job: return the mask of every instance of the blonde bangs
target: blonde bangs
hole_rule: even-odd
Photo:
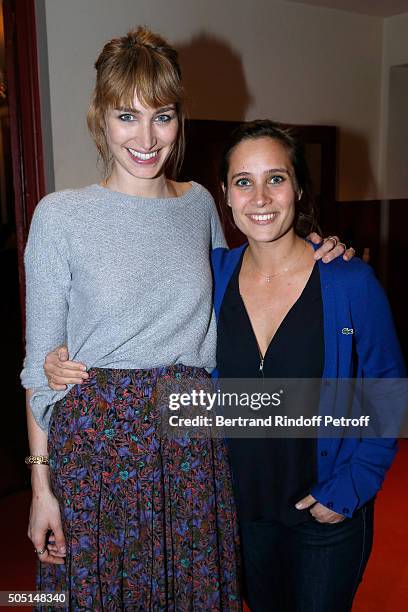
[[[156,108],[170,104],[181,105],[183,101],[183,89],[177,74],[175,74],[170,62],[158,54],[150,53],[143,49],[138,51],[137,61],[119,62],[112,64],[102,77],[104,82],[100,84],[97,106],[106,111],[115,108],[133,108],[135,95],[143,106],[147,107]]]

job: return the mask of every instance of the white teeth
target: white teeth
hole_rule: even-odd
[[[132,155],[142,160],[147,160],[157,156],[158,152],[159,151],[155,151],[150,153],[142,153],[135,150],[131,148],[128,148]]]
[[[254,219],[256,221],[265,221],[273,219],[276,214],[277,213],[270,213],[272,214],[255,215],[257,214],[250,215],[250,218]]]

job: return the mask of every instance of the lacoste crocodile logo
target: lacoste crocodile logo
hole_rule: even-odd
[[[354,329],[345,327],[340,332],[344,335],[349,335],[354,334]]]

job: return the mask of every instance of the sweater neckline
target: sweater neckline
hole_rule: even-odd
[[[89,188],[95,191],[99,194],[103,196],[110,202],[114,201],[127,204],[132,203],[136,204],[145,203],[153,205],[162,204],[170,205],[173,204],[184,204],[189,202],[195,198],[200,185],[194,181],[190,181],[191,186],[190,189],[180,196],[164,198],[145,197],[134,195],[132,195],[117,191],[104,187],[99,184],[95,183],[89,186]]]

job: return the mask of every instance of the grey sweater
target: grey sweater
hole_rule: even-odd
[[[211,369],[215,366],[216,328],[212,305],[212,277],[209,262],[210,249],[226,245],[214,202],[210,194],[200,184],[192,183],[191,189],[181,197],[162,199],[134,197],[94,185],[82,189],[61,191],[46,196],[37,206],[32,222],[25,254],[27,327],[26,336],[26,355],[21,378],[24,388],[34,389],[31,404],[33,415],[42,429],[47,430],[53,405],[68,392],[54,392],[48,388],[42,365],[46,354],[60,344],[67,343],[71,359],[82,361],[89,367],[122,369],[151,368],[179,363]]]

